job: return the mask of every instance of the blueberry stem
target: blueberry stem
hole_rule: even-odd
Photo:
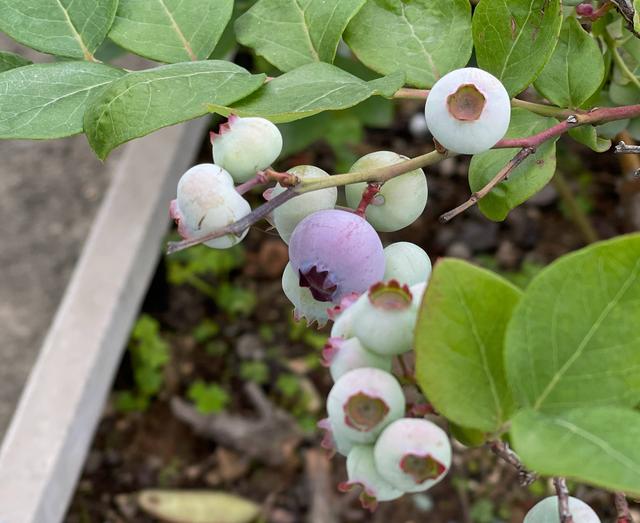
[[[627,499],[624,493],[620,492],[615,492],[614,499],[617,515],[616,523],[633,523],[633,520],[631,516]]]
[[[488,444],[492,452],[498,457],[517,470],[519,482],[523,486],[530,486],[537,478],[537,473],[527,470],[516,453],[512,450],[506,442],[498,439],[498,440],[489,441]]]
[[[555,477],[553,480],[558,498],[558,509],[561,523],[573,523],[574,521],[569,508],[569,494],[565,479],[561,477]]]

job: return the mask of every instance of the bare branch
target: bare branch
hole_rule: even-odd
[[[558,508],[561,523],[573,523],[574,521],[569,508],[569,493],[567,488],[565,479],[561,477],[555,477],[553,480],[558,498]]]
[[[616,523],[633,523],[633,521],[629,508],[628,502],[624,493],[620,492],[616,492],[614,496],[614,500],[617,514],[617,518]]]
[[[640,145],[627,145],[624,141],[620,141],[614,148],[614,154],[640,154]]]
[[[519,482],[521,486],[530,486],[537,478],[537,474],[526,469],[515,452],[511,449],[507,443],[501,440],[495,440],[488,443],[488,444],[492,452],[501,459],[517,470]]]

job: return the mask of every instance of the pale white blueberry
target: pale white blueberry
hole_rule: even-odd
[[[273,212],[273,218],[276,229],[283,240],[288,243],[295,228],[300,221],[314,212],[334,208],[336,204],[338,192],[336,187],[331,187],[302,194],[278,207]],[[319,167],[307,165],[292,167],[287,172],[296,176],[299,180],[324,178],[331,176]],[[287,190],[278,183],[271,192],[270,199]]]
[[[398,242],[389,245],[384,249],[385,261],[385,267],[384,280],[387,281],[394,279],[404,284],[411,286],[418,283],[427,281],[431,275],[432,265],[430,258],[424,250],[417,245],[410,242]]]
[[[426,177],[422,169],[417,169],[393,178],[384,183],[379,192],[365,211],[365,217],[377,231],[388,232],[397,231],[413,223],[422,213],[425,209],[428,197],[428,190]],[[351,168],[349,172],[355,172],[385,167],[407,160],[409,158],[390,151],[378,151],[366,155],[358,160]],[[345,186],[345,192],[348,206],[357,210],[367,183],[356,183]]]
[[[333,209],[314,212],[302,220],[295,229],[289,241],[289,258],[300,279],[300,285],[309,289],[316,300],[337,303],[344,297],[352,293],[362,293],[370,286],[381,279],[384,273],[384,256],[383,247],[378,235],[368,222],[354,213]]]
[[[299,285],[299,277],[289,261],[286,266],[282,278],[282,287],[286,296],[294,306],[294,317],[297,321],[304,318],[309,326],[316,321],[318,327],[322,327],[328,322],[328,313],[327,309],[330,304],[318,301],[313,297],[309,289]]]
[[[428,489],[443,479],[451,465],[452,451],[448,436],[441,428],[428,420],[415,418],[403,418],[393,422],[387,426],[376,441],[374,449],[374,459],[376,468],[383,479],[398,489],[407,492],[420,492]]]
[[[216,231],[242,218],[251,212],[250,204],[240,195],[235,190],[231,176],[222,167],[212,164],[199,164],[189,169],[180,179],[177,189],[177,198],[170,203],[170,215],[177,222],[179,234],[186,239],[202,236]],[[241,241],[249,230],[246,230],[240,237],[230,234],[205,242],[207,246],[221,249],[230,247]]]
[[[431,134],[442,146],[451,151],[462,154],[475,154],[488,150],[504,137],[508,129],[511,115],[510,97],[501,82],[491,74],[483,70],[471,67],[455,70],[445,75],[436,82],[430,92],[425,107],[425,117]]]
[[[417,307],[408,286],[399,284],[395,279],[387,283],[381,282],[372,286],[367,293],[363,294],[354,305],[355,309],[353,315],[353,334],[370,350],[379,354],[391,356],[401,354],[411,350],[417,315]]]
[[[330,337],[325,345],[322,355],[323,359],[323,365],[329,367],[331,375],[334,381],[338,380],[342,375],[351,370],[364,367],[368,367],[377,368],[390,373],[392,366],[392,357],[380,355],[366,349],[357,338]]]
[[[317,426],[324,432],[321,444],[322,447],[330,451],[332,457],[336,452],[346,457],[354,444],[339,428],[337,429],[332,425],[329,418],[324,418],[317,423]]]
[[[344,492],[348,491],[357,486],[362,488],[360,499],[362,506],[372,511],[376,509],[378,502],[395,500],[402,496],[404,492],[396,488],[387,482],[378,472],[374,463],[373,451],[373,447],[368,445],[355,445],[348,454],[347,459],[347,472],[348,480],[339,485],[339,489]]]
[[[524,518],[523,523],[560,523],[558,500],[558,496],[552,496],[544,499],[531,508]],[[573,517],[573,521],[577,523],[600,523],[600,519],[594,510],[588,504],[577,498],[573,497],[569,497],[569,509]]]
[[[221,166],[229,172],[237,183],[246,181],[271,165],[281,153],[283,144],[281,133],[273,123],[266,119],[258,117],[239,117],[235,115],[229,115],[227,123],[221,125],[218,133],[211,133],[211,140],[214,163]]]
[[[393,375],[380,369],[364,367],[349,371],[344,374],[336,381],[327,398],[327,410],[332,426],[343,434],[354,443],[373,443],[382,430],[391,422],[402,417],[405,410],[405,399],[401,386]]]
[[[427,287],[428,282],[420,282],[411,286],[410,289],[412,296],[413,305],[418,309],[419,309]]]

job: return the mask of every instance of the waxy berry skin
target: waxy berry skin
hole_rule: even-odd
[[[385,268],[384,281],[388,281],[394,279],[403,284],[411,286],[418,283],[427,281],[431,275],[432,265],[430,258],[424,250],[415,244],[408,242],[397,242],[389,245],[384,249],[385,261]]]
[[[282,287],[286,296],[294,306],[294,319],[297,321],[303,319],[310,325],[316,322],[319,328],[323,327],[329,319],[327,309],[331,304],[315,300],[308,288],[300,287],[298,275],[289,262],[285,268],[282,278]]]
[[[292,265],[299,275],[301,286],[308,288],[316,300],[338,304],[342,298],[352,293],[362,294],[373,284],[383,277],[385,265],[383,247],[378,234],[364,219],[353,213],[340,210],[326,210],[313,213],[302,220],[294,230],[289,243],[289,257]]]
[[[439,427],[426,419],[408,418],[402,418],[388,425],[376,441],[374,449],[374,457],[377,470],[384,479],[395,487],[406,492],[418,492],[426,490],[443,479],[450,467],[452,452],[448,435]]]
[[[390,232],[399,230],[406,227],[415,221],[422,213],[426,207],[428,196],[427,180],[422,169],[418,169],[393,178],[384,183],[372,202],[365,211],[365,217],[377,231]],[[366,155],[361,158],[351,167],[350,172],[355,172],[384,167],[408,160],[408,158],[391,151],[378,151]],[[349,207],[357,210],[367,183],[357,183],[345,186],[345,193]]]
[[[231,175],[219,166],[212,164],[199,164],[188,170],[180,179],[177,189],[177,198],[170,203],[170,215],[178,223],[178,231],[183,238],[193,238],[211,233],[242,218],[251,212],[250,206],[246,200],[236,192]],[[221,249],[230,247],[241,241],[247,233],[248,229],[239,237],[231,234],[203,243],[208,246]]]
[[[560,523],[560,520],[557,496],[552,496],[544,499],[531,508],[524,518],[523,523]],[[573,497],[569,497],[569,509],[575,523],[601,523],[601,521],[596,513],[588,504],[577,498]]]
[[[273,212],[273,220],[280,237],[288,244],[291,236],[298,223],[307,216],[317,211],[335,208],[338,194],[337,187],[330,187],[302,194],[278,207]],[[296,176],[301,180],[308,179],[317,179],[331,176],[320,168],[308,165],[292,167],[287,172]],[[284,187],[277,183],[269,197],[272,198],[285,191]]]
[[[221,125],[218,133],[211,133],[212,148],[214,163],[221,166],[229,172],[237,184],[248,180],[271,165],[281,153],[283,144],[281,133],[273,123],[263,118],[255,117],[239,117],[235,115],[230,115],[227,123]]]
[[[348,371],[364,367],[371,367],[380,369],[390,373],[392,365],[392,357],[380,355],[366,349],[358,339],[354,337],[347,339],[330,337],[323,350],[323,364],[329,368],[333,381],[337,380]]]
[[[333,427],[355,443],[373,443],[384,427],[393,421],[403,416],[405,409],[405,400],[402,388],[394,376],[380,369],[364,367],[352,370],[345,373],[336,381],[327,398],[327,411]]]
[[[509,127],[511,112],[510,97],[501,82],[488,72],[475,68],[464,68],[450,72],[437,81],[429,93],[425,107],[425,116],[430,132],[440,145],[453,152],[464,154],[475,154],[488,150],[504,137]]]

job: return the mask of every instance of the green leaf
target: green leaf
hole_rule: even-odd
[[[431,87],[436,80],[448,72],[466,65],[471,55],[472,49],[470,5],[468,0],[435,1],[431,0],[369,0],[349,24],[344,36],[346,42],[359,59],[370,68],[382,74],[388,74],[400,69],[405,72],[408,84],[420,87]]]
[[[226,408],[230,401],[230,396],[224,389],[215,383],[207,384],[201,380],[197,380],[190,386],[187,394],[190,399],[195,402],[197,410],[202,414],[213,414],[218,413]]]
[[[0,51],[0,73],[8,70],[20,67],[31,64],[31,62],[14,53]]]
[[[207,103],[229,104],[248,95],[264,83],[265,75],[251,75],[244,69],[230,62],[218,61],[202,61],[168,65],[148,70],[130,73],[119,79],[91,101],[84,118],[84,128],[91,146],[102,160],[117,146],[128,141],[148,134],[158,129],[198,117],[207,113]]]
[[[545,141],[537,150],[535,154],[531,155],[512,171],[508,179],[500,183],[484,198],[479,201],[479,210],[494,222],[504,220],[511,209],[521,204],[544,187],[552,178],[556,168],[555,143],[557,139]],[[473,192],[480,190],[516,155],[518,149],[495,149],[473,156],[469,170],[469,185]],[[523,138],[542,131],[556,124],[556,120],[536,115],[524,109],[513,108],[510,126],[505,138]]]
[[[518,94],[531,84],[550,58],[556,45],[562,22],[561,0],[481,0],[474,11],[473,22],[473,38],[479,67],[490,72],[500,79],[511,96]]]
[[[114,20],[118,0],[84,0],[80,1],[66,0],[0,0],[0,29],[20,43],[43,52],[63,56],[91,60],[94,52],[105,38]]]
[[[163,521],[177,523],[183,522],[196,523],[253,523],[260,514],[260,506],[246,499],[233,495],[220,492],[199,490],[160,490],[154,489],[141,491],[137,497],[137,502],[145,512]]]
[[[210,56],[230,19],[233,9],[233,0],[188,0],[120,0],[114,23],[109,34],[110,38],[119,45],[139,55],[155,60],[169,63],[193,60],[205,60]]]
[[[428,399],[442,415],[460,425],[488,432],[496,431],[509,417],[513,408],[513,401],[507,384],[503,361],[504,334],[513,309],[520,299],[521,291],[495,274],[460,260],[444,258],[435,265],[418,318],[415,343],[416,357],[416,372],[418,383]]]
[[[520,411],[513,419],[511,433],[515,451],[528,467],[544,475],[567,477],[612,491],[622,491],[635,496],[640,495],[640,448],[637,443],[637,435],[640,431],[640,413],[628,409],[591,406],[551,415],[529,410]]]
[[[585,125],[583,126],[571,128],[568,133],[573,139],[587,146],[596,152],[600,153],[605,152],[611,148],[612,143],[610,139],[599,137],[594,126]]]
[[[236,37],[240,43],[252,48],[281,71],[288,71],[311,62],[333,62],[339,41],[348,23],[363,5],[366,0],[260,0],[248,11],[237,20],[235,25]]]
[[[634,29],[636,32],[640,32],[640,0],[633,0],[634,13],[633,18],[633,25]]]
[[[602,405],[633,406],[640,402],[640,338],[637,321],[640,316],[640,235],[629,235],[598,243],[562,258],[547,267],[530,283],[508,326],[506,340],[506,365],[508,379],[519,405],[550,412],[578,407]]]
[[[83,127],[82,118],[88,99],[92,93],[103,89],[110,83],[123,75],[122,71],[104,65],[86,62],[59,62],[55,63],[29,65],[10,70],[0,74],[0,123],[0,138],[17,139],[48,139],[64,137],[80,133]]]
[[[226,116],[232,112],[241,116],[261,116],[277,123],[288,122],[307,117],[328,110],[339,110],[352,107],[374,95],[390,96],[404,84],[404,75],[399,73],[368,82],[360,79],[332,65],[324,63],[314,63],[305,65],[276,78],[251,95],[233,106],[226,106],[219,104],[210,104],[208,109]]]
[[[580,107],[595,94],[604,79],[605,71],[604,59],[596,40],[584,30],[576,18],[568,17],[564,21],[557,46],[550,59],[536,80],[534,86],[540,93],[552,103],[561,107],[576,108]]]

